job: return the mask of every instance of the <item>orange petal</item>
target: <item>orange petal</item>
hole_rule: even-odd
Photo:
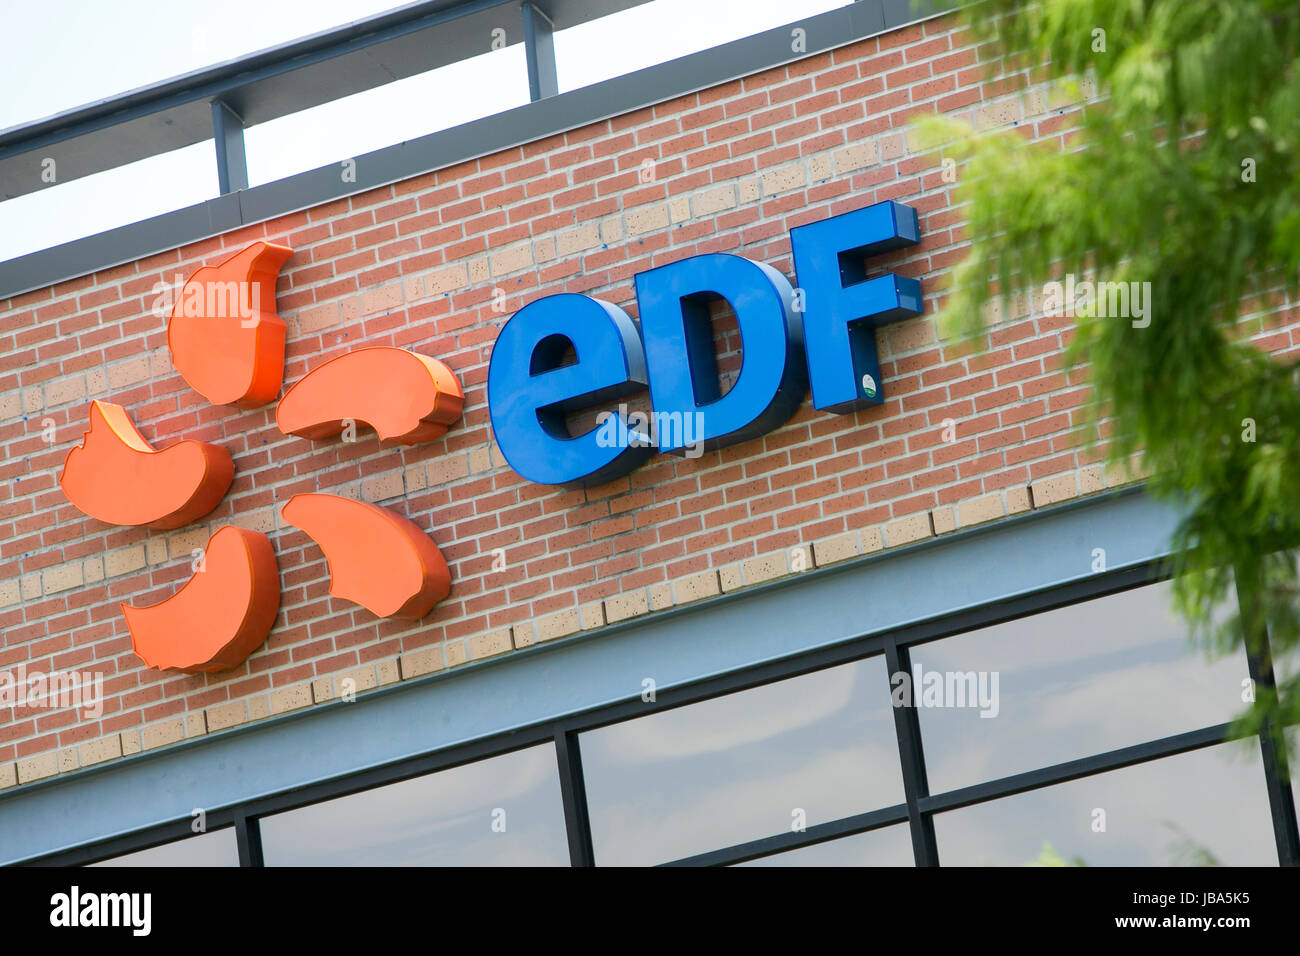
[[[454,373],[441,361],[403,349],[391,347],[371,347],[350,351],[310,371],[287,391],[276,410],[277,425],[283,433],[313,439],[332,436],[343,430],[345,420],[365,422],[373,427],[381,440],[393,439],[402,444],[412,444],[440,437],[462,414],[464,393]]]
[[[202,267],[191,276],[174,306],[168,329],[168,344],[174,366],[188,384],[212,404],[252,408],[275,400],[282,385],[286,324],[276,313],[275,287],[280,268],[292,254],[292,249],[259,240],[215,267]]]
[[[151,668],[170,668],[190,673],[223,671],[237,666],[266,640],[279,610],[280,594],[278,567],[269,537],[261,533],[227,525],[210,537],[200,567],[176,593],[158,604],[143,607],[121,604],[137,655]]]
[[[59,482],[67,499],[85,514],[110,524],[168,529],[179,527],[214,510],[232,482],[234,470],[230,454],[220,446],[186,439],[156,451],[139,433],[123,406],[95,400],[89,409],[89,425],[80,445],[69,450]]]
[[[297,494],[282,508],[283,519],[307,533],[318,545],[326,558],[330,576],[330,594],[363,606],[378,616],[417,621],[450,592],[450,572],[436,544],[413,522],[385,508],[329,494]]]

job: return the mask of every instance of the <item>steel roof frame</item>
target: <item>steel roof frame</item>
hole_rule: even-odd
[[[532,100],[558,92],[551,34],[557,23],[561,29],[642,4],[649,0],[422,0],[404,7],[0,132],[0,201],[40,190],[44,184],[39,174],[41,161],[49,155],[74,174],[59,179],[77,178],[208,139],[216,140],[221,194],[248,186],[243,164],[242,134],[245,126],[265,122],[489,51],[490,26],[503,22],[501,39],[505,46],[525,43]],[[482,42],[466,42],[475,34]]]
[[[138,135],[138,123],[176,109],[198,110],[197,122],[216,143],[221,194],[204,202],[0,262],[0,300],[290,213],[383,186],[626,113],[865,39],[957,8],[959,0],[856,0],[850,5],[589,86],[557,94],[552,30],[568,26],[580,11],[602,3],[609,13],[647,0],[521,0],[428,0],[384,17],[406,16],[408,21],[377,28],[362,39],[349,34],[360,25],[344,28],[329,47],[321,36],[300,41],[313,49],[281,48],[37,123],[0,133],[0,197],[7,163],[36,163],[24,174],[38,182],[41,144],[88,141],[97,130],[110,129],[120,138]],[[476,16],[519,4],[521,41],[527,43],[531,103],[349,159],[356,161],[355,181],[343,182],[335,163],[247,189],[241,130],[259,117],[234,91],[295,72],[304,77],[325,63],[336,73],[344,53],[366,52],[364,42],[403,29],[400,39],[418,36],[432,24],[448,31]],[[803,47],[796,53],[790,40],[792,27],[805,30]]]

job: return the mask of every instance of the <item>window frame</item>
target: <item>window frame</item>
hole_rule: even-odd
[[[661,711],[673,709],[882,654],[889,674],[911,670],[911,647],[1170,579],[1165,561],[1157,559],[889,630],[681,686],[658,690],[652,703],[636,697],[501,734],[208,812],[209,827],[234,826],[241,866],[265,866],[258,824],[260,817],[299,808],[550,742],[555,750],[571,866],[596,866],[578,734]],[[1230,723],[1217,724],[937,794],[929,793],[917,708],[911,705],[892,708],[905,797],[904,803],[663,863],[667,866],[719,866],[739,863],[905,822],[909,827],[916,866],[939,866],[933,821],[935,814],[1222,743],[1233,738]],[[1280,865],[1300,864],[1296,813],[1289,782],[1282,778],[1286,758],[1262,728],[1258,735]],[[24,865],[83,865],[192,836],[189,817],[177,821],[35,858]],[[1247,653],[1250,676],[1258,684],[1272,681],[1266,634],[1259,637],[1259,653]]]

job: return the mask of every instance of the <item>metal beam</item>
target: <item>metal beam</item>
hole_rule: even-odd
[[[554,25],[550,17],[536,4],[525,0],[521,6],[527,64],[530,99],[534,101],[559,94],[553,38]]]
[[[249,184],[243,132],[244,128],[242,119],[222,100],[214,99],[211,104],[214,142],[216,153],[219,193],[223,195],[248,188]]]

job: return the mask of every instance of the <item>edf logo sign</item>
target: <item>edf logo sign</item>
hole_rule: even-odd
[[[549,295],[525,306],[504,325],[493,348],[488,375],[488,403],[495,437],[508,464],[523,478],[541,484],[599,484],[629,473],[657,450],[681,454],[690,446],[711,450],[760,436],[789,420],[810,384],[814,407],[842,414],[884,402],[874,335],[877,326],[922,314],[919,281],[891,273],[867,280],[862,259],[920,241],[916,210],[891,201],[792,229],[791,242],[799,296],[779,271],[739,256],[719,253],[695,256],[638,274],[635,279],[641,330],[621,308],[581,294]],[[610,416],[620,440],[609,441],[604,425],[574,437],[566,426],[566,415],[648,389],[655,422],[678,422],[677,428],[656,428],[655,443],[625,415]],[[743,349],[741,369],[728,393],[720,395],[707,302],[716,297],[724,298],[735,314]]]

